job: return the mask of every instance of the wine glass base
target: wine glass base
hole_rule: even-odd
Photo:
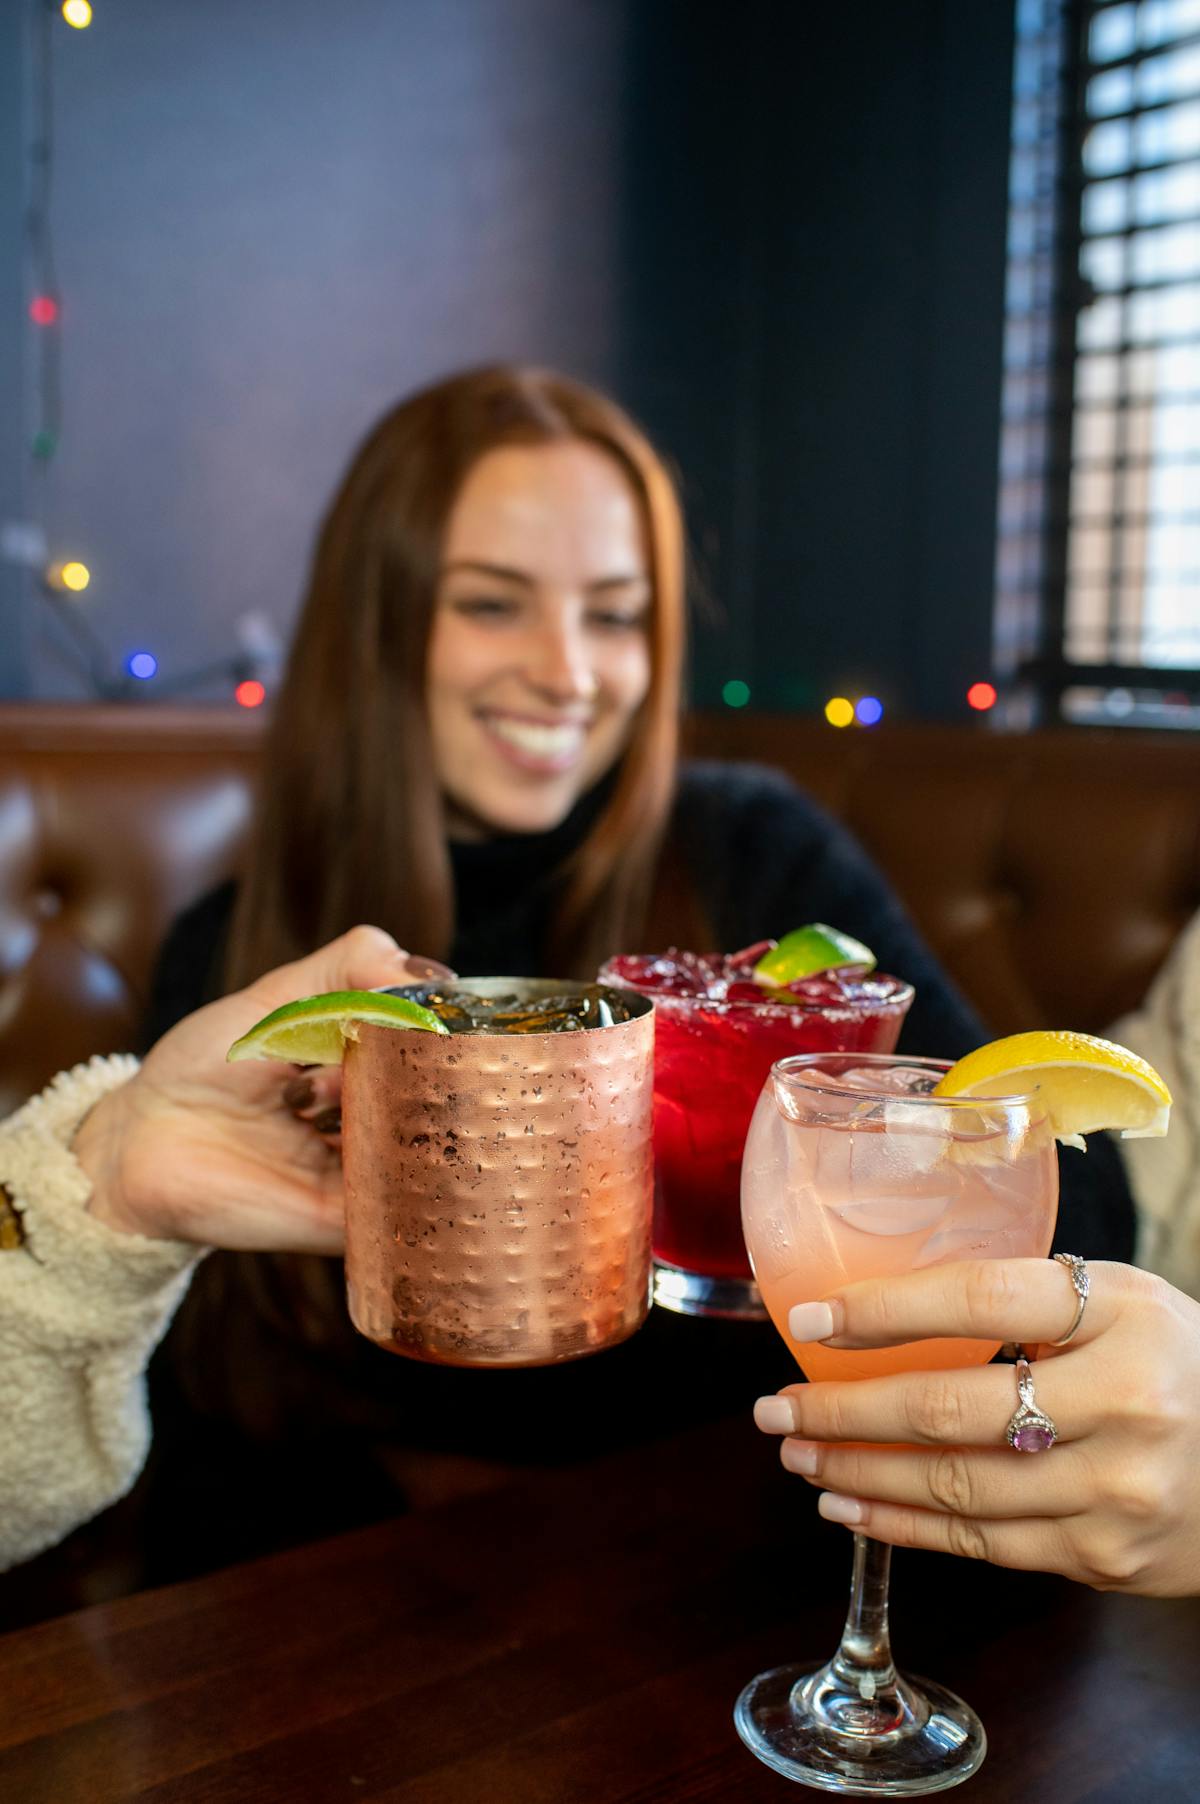
[[[656,1258],[653,1270],[653,1301],[656,1306],[681,1314],[729,1319],[768,1320],[768,1315],[757,1286],[752,1278],[707,1276]]]
[[[820,1682],[830,1667],[792,1665],[760,1674],[747,1685],[735,1704],[734,1722],[741,1739],[760,1760],[789,1780],[846,1796],[900,1797],[925,1795],[964,1783],[980,1766],[987,1752],[986,1734],[976,1714],[957,1696],[932,1682],[908,1676],[898,1682],[906,1706],[888,1721],[868,1702],[830,1695],[830,1686]],[[813,1709],[813,1692],[821,1689],[821,1711]],[[825,1712],[838,1713],[842,1728],[829,1720]]]

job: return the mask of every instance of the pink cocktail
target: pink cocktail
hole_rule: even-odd
[[[933,1060],[872,1058],[859,1053],[788,1059],[772,1069],[747,1137],[742,1183],[745,1236],[771,1317],[811,1381],[845,1381],[984,1364],[998,1349],[995,1340],[931,1339],[872,1349],[839,1349],[792,1339],[788,1312],[860,1279],[893,1277],[968,1260],[1043,1257],[1049,1251],[1056,1215],[1058,1177],[1053,1123],[1035,1095],[939,1097],[936,1086],[950,1066]],[[858,1796],[895,1797],[931,1794],[969,1779],[986,1754],[986,1735],[974,1711],[946,1687],[897,1672],[889,1649],[887,1592],[891,1547],[857,1531],[851,1602],[841,1646],[827,1663],[782,1666],[759,1674],[741,1691],[734,1723],[745,1744],[774,1771],[811,1788]]]
[[[620,955],[606,964],[599,981],[631,988],[655,1002],[654,1117],[656,1192],[653,1242],[656,1303],[682,1313],[756,1317],[765,1315],[746,1253],[740,1218],[740,1171],[745,1138],[771,1064],[790,1055],[834,1050],[886,1053],[893,1050],[914,990],[893,977],[847,969],[827,971],[793,986],[786,1003],[773,998],[748,976],[761,947],[726,956],[671,951],[660,955]]]

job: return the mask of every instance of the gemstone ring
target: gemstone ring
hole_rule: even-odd
[[[1016,1374],[1019,1403],[1006,1428],[1006,1439],[1014,1450],[1024,1453],[1034,1453],[1047,1450],[1055,1444],[1057,1431],[1053,1420],[1036,1405],[1030,1361],[1022,1354],[1016,1361]]]

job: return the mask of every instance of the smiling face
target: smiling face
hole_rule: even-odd
[[[651,589],[641,508],[630,481],[615,458],[579,439],[547,444],[502,447],[485,454],[469,471],[447,521],[427,663],[427,697],[435,763],[454,838],[550,830],[619,758],[652,679],[648,629]]]

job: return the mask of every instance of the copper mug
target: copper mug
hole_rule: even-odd
[[[631,1018],[581,1031],[437,1034],[366,1025],[346,1049],[343,1072],[343,1154],[346,1207],[346,1278],[350,1313],[357,1330],[387,1349],[431,1363],[529,1367],[576,1358],[618,1343],[636,1331],[648,1311],[651,1278],[653,1009],[647,999],[612,991]],[[459,980],[454,986],[485,996],[514,995],[521,1001],[566,994],[608,995],[602,986],[566,981],[494,978]],[[397,992],[422,1000],[429,986]]]

